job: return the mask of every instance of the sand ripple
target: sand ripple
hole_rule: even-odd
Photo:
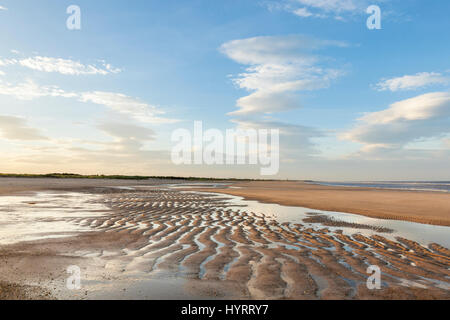
[[[450,250],[435,243],[426,247],[407,239],[399,238],[395,242],[380,235],[367,237],[360,234],[348,235],[329,231],[326,227],[314,229],[300,224],[279,223],[260,214],[230,207],[224,199],[203,194],[182,192],[175,190],[161,190],[137,191],[116,192],[104,195],[104,204],[111,208],[111,213],[94,219],[75,219],[72,221],[100,232],[113,234],[117,237],[127,237],[132,240],[125,243],[120,255],[123,271],[141,271],[157,275],[162,274],[185,278],[196,283],[206,283],[219,291],[227,289],[228,295],[237,298],[272,299],[343,299],[366,298],[421,298],[425,297],[450,298]],[[366,286],[367,268],[372,265],[378,265],[382,271],[382,290],[368,290]],[[103,259],[117,259],[117,256],[104,256]],[[190,290],[202,290],[200,285]]]

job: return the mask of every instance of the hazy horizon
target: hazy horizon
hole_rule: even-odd
[[[197,179],[220,180],[257,180],[290,181],[328,183],[426,183],[438,183],[450,184],[450,180],[378,180],[322,180],[300,179],[288,179],[290,178],[282,179],[260,178],[251,179],[253,178],[242,178],[229,176],[227,177],[201,176],[179,176],[169,175],[165,176],[157,175],[153,176],[143,175],[129,175],[94,173],[82,174],[70,172],[58,172],[36,173],[25,173],[10,172],[8,173],[0,172],[0,178],[4,177],[6,178],[16,176],[20,178],[28,176],[39,177],[45,178],[45,176],[58,175],[67,175],[67,179],[71,176],[90,177],[99,177],[99,179],[106,177],[108,178],[116,176],[122,176],[126,178],[131,177],[137,177],[144,178],[144,177],[160,179],[168,178],[183,179]]]

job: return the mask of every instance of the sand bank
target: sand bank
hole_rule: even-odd
[[[238,188],[208,189],[202,189],[203,191],[223,193],[243,197],[249,200],[257,200],[261,202],[274,203],[291,206],[298,206],[321,210],[352,213],[377,218],[401,220],[435,225],[450,226],[450,194],[446,193],[432,192],[389,190],[365,188],[352,188],[316,185],[302,182],[280,182],[259,181],[255,182],[239,182],[232,185]]]

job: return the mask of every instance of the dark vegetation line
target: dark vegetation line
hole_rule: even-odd
[[[195,177],[187,177],[165,176],[138,176],[116,175],[84,175],[68,173],[60,173],[38,174],[10,174],[0,173],[0,178],[43,178],[66,179],[108,179],[131,180],[141,180],[158,179],[171,180],[194,181],[263,181],[277,181],[268,179],[267,180],[261,179],[241,179],[233,178],[221,179],[217,178]]]

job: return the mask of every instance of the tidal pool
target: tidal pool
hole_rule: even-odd
[[[90,231],[92,230],[87,226],[83,228],[82,223],[78,224],[72,222],[73,219],[86,219],[100,216],[109,209],[100,202],[101,196],[89,194],[68,192],[39,192],[32,194],[0,197],[0,244],[11,244],[24,241],[38,240],[48,238],[57,238],[70,236],[75,232]]]

